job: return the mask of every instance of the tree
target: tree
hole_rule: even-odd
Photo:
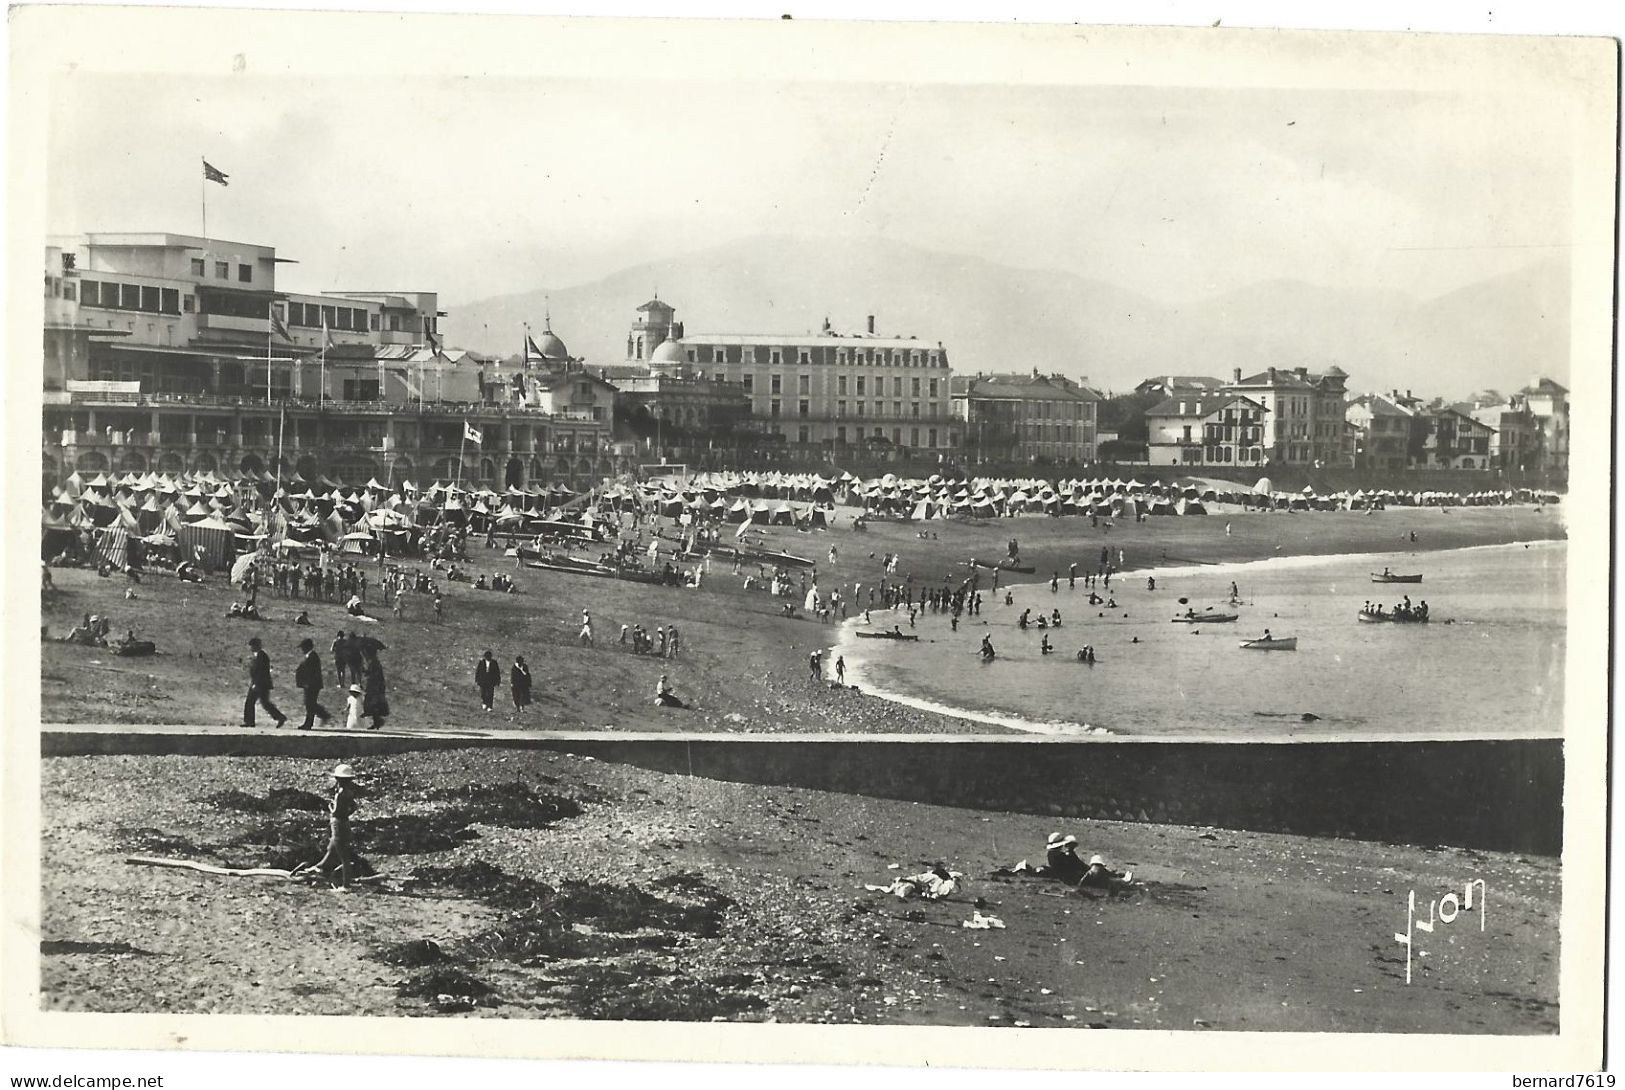
[[[1120,440],[1141,444],[1147,443],[1149,438],[1148,424],[1146,413],[1163,399],[1164,395],[1156,392],[1145,392],[1109,396],[1097,405],[1097,429],[1109,431],[1116,431]]]

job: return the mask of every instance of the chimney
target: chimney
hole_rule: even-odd
[[[1277,377],[1277,372],[1275,367],[1272,366],[1268,368],[1268,378],[1269,384],[1273,386],[1275,384]]]
[[[1233,369],[1233,383],[1239,385],[1242,379],[1242,373],[1241,368],[1237,367]]]
[[[875,332],[875,316],[871,314],[867,316],[867,333],[872,336]]]
[[[1307,368],[1303,366],[1295,368],[1296,375],[1301,379],[1307,379]]]

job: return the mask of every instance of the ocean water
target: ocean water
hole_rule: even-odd
[[[1562,733],[1566,542],[1540,542],[1437,552],[1282,558],[1257,562],[1128,573],[1111,582],[1118,608],[1089,607],[1084,586],[1052,593],[1047,583],[1014,586],[1012,606],[985,590],[982,616],[962,618],[958,633],[950,631],[948,615],[925,613],[915,622],[919,643],[855,639],[861,618],[846,625],[837,651],[847,658],[848,680],[892,698],[1031,730],[1145,736],[1386,737]],[[1367,599],[1391,606],[1405,594],[1430,605],[1431,624],[1361,624],[1355,618]],[[1232,579],[1239,585],[1238,622],[1190,625],[1171,623],[1185,605],[1223,607]],[[1047,630],[1056,653],[1040,655],[1041,631],[1017,628],[1017,616],[1028,605],[1037,613],[1060,609],[1063,627]],[[1238,647],[1264,630],[1299,639],[1297,651],[1261,652]],[[1376,585],[1369,579],[1384,568],[1425,575],[1421,585]],[[983,634],[990,635],[998,657],[985,665],[976,654]],[[906,617],[875,611],[873,627],[907,626]],[[1095,647],[1097,665],[1079,664],[1074,652],[1085,643]],[[1157,590],[1146,590],[1147,574],[1156,576]]]

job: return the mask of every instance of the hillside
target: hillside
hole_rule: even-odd
[[[955,371],[1046,369],[1084,378],[1099,389],[1127,389],[1148,375],[1166,373],[1227,375],[1235,368],[1339,365],[1350,373],[1352,389],[1415,388],[1453,398],[1486,386],[1516,389],[1540,373],[1568,383],[1568,270],[1561,262],[1545,262],[1426,300],[1391,291],[1338,289],[1299,281],[1262,282],[1178,307],[1068,271],[1018,268],[890,241],[763,236],[631,267],[593,283],[531,291],[448,306],[450,343],[501,354],[519,351],[524,321],[540,331],[547,308],[571,351],[595,363],[620,362],[635,308],[657,292],[674,306],[689,333],[760,332],[802,333],[818,329],[827,315],[837,331],[861,331],[867,314],[877,315],[877,331],[946,344]]]

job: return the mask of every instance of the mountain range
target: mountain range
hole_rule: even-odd
[[[656,294],[674,307],[686,333],[813,333],[828,318],[836,332],[858,333],[875,314],[877,333],[943,343],[956,374],[1037,369],[1081,378],[1100,391],[1127,391],[1147,376],[1249,373],[1268,367],[1344,368],[1352,391],[1412,389],[1420,396],[1454,398],[1485,387],[1516,390],[1542,375],[1568,385],[1569,273],[1562,261],[1546,260],[1427,299],[1392,290],[1334,287],[1297,280],[1263,281],[1180,306],[1063,270],[1021,268],[887,240],[761,236],[624,269],[592,283],[532,290],[448,306],[447,337],[450,344],[503,355],[519,352],[526,321],[536,337],[548,321],[573,354],[592,364],[621,363],[636,308]]]

